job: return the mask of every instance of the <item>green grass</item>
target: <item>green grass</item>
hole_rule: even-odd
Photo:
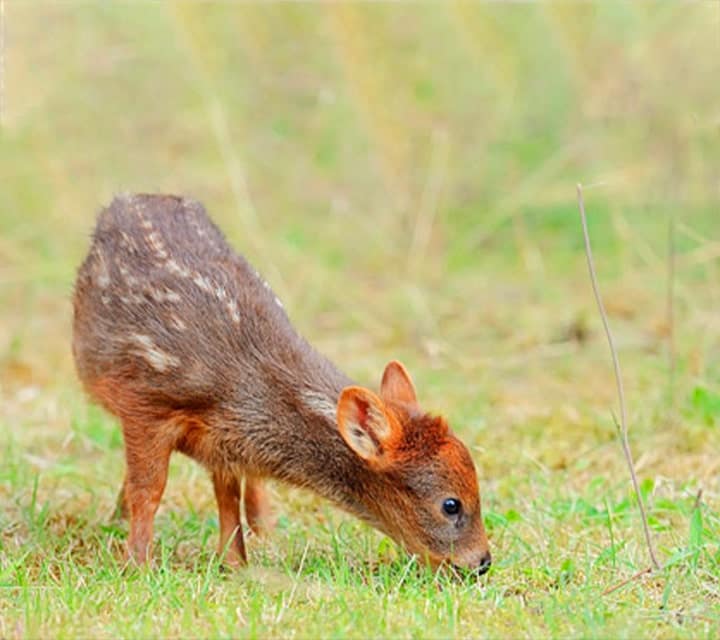
[[[720,489],[717,449],[720,423],[720,223],[717,193],[720,11],[715,3],[555,3],[524,5],[465,3],[169,3],[9,2],[6,7],[5,108],[0,147],[0,638],[73,637],[717,637],[720,632]],[[214,553],[218,529],[210,481],[198,466],[177,456],[156,524],[155,564],[150,571],[125,570],[121,561],[127,526],[109,521],[123,472],[122,442],[116,422],[82,397],[70,355],[70,291],[97,209],[122,190],[183,192],[201,199],[233,243],[269,278],[301,332],[357,380],[375,387],[385,362],[395,357],[407,363],[427,409],[444,412],[477,461],[494,565],[487,577],[463,580],[429,573],[380,535],[303,491],[272,486],[279,526],[270,538],[249,540],[250,567],[237,573],[224,571]],[[575,183],[584,182],[592,240],[603,293],[617,339],[628,398],[631,444],[663,570],[622,583],[650,565],[611,413],[617,406],[611,365],[587,277],[575,197]],[[666,302],[667,221],[676,215],[675,375],[669,377]]]

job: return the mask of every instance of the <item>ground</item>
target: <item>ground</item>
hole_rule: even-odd
[[[550,3],[542,5],[447,3],[115,3],[6,0],[0,194],[0,637],[716,637],[720,631],[720,532],[718,432],[720,425],[720,222],[718,218],[720,11],[718,3]],[[209,479],[201,468],[177,456],[156,524],[155,566],[149,571],[123,571],[122,552],[127,526],[109,521],[124,469],[118,424],[85,398],[75,376],[70,350],[71,290],[98,209],[120,190],[184,193],[202,200],[230,240],[269,279],[301,333],[354,378],[374,388],[390,358],[407,364],[426,408],[443,414],[474,453],[495,564],[488,575],[467,581],[428,573],[381,535],[305,492],[272,486],[279,522],[272,537],[249,540],[250,568],[225,572],[214,555],[218,527]],[[588,279],[575,197],[575,183],[583,182],[601,287],[618,347],[627,398],[630,441],[662,570],[630,579],[651,565],[613,418],[619,412],[610,358]]]

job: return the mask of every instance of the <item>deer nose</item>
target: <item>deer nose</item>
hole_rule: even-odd
[[[491,555],[488,551],[482,558],[477,568],[477,574],[482,575],[486,573],[490,568],[492,563],[492,559]]]

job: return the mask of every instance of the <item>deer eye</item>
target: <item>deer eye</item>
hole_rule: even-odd
[[[444,500],[442,507],[445,514],[450,516],[457,515],[460,511],[462,506],[460,501],[456,498],[448,498]]]

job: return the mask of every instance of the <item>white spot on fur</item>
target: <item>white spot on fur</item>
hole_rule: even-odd
[[[164,263],[165,267],[169,272],[184,278],[190,278],[191,275],[189,270],[183,266],[179,265],[175,260],[171,258]]]
[[[137,251],[137,246],[133,238],[132,238],[125,232],[121,230],[121,244],[131,251]]]
[[[268,282],[260,277],[257,271],[255,271],[255,275],[259,278],[264,288],[272,293],[272,289]],[[279,308],[284,309],[284,306],[278,297],[274,295],[274,302]]]
[[[187,210],[192,218],[191,223],[199,237],[204,237],[207,235],[206,231],[202,226],[199,221],[197,212],[193,210]]]
[[[214,295],[220,302],[225,304],[232,319],[236,323],[240,323],[240,315],[238,306],[236,301],[231,299],[225,289],[221,286],[215,284],[208,278],[202,274],[197,272],[192,272],[183,266],[178,264],[173,258],[164,261],[164,266],[169,272],[192,280],[196,286],[207,293]]]
[[[207,278],[200,274],[196,272],[193,278],[193,282],[200,288],[208,293],[213,292],[214,287],[213,287],[211,282]]]
[[[168,289],[163,290],[155,289],[151,289],[149,292],[151,297],[156,301],[160,303],[167,302],[178,302],[181,300],[181,296],[176,292],[172,290]]]
[[[173,314],[170,318],[170,322],[171,326],[180,331],[184,331],[187,327],[181,318]]]
[[[301,401],[311,412],[322,416],[335,423],[337,414],[337,404],[326,395],[316,391],[308,390],[300,391],[300,397]]]
[[[104,254],[97,248],[95,249],[96,259],[95,268],[98,285],[102,288],[106,288],[110,283],[110,276],[105,259]]]
[[[150,337],[142,334],[133,334],[132,339],[137,345],[141,347],[141,351],[136,351],[137,355],[143,357],[157,372],[164,372],[170,367],[177,367],[180,363],[179,359],[165,352],[156,346]]]
[[[136,201],[134,209],[140,221],[140,225],[147,230],[151,230],[153,227],[152,222],[144,216],[143,208],[140,203]]]
[[[123,278],[127,284],[131,287],[135,286],[139,281],[133,276],[130,273],[126,266],[122,264],[119,265],[119,270]]]
[[[155,252],[157,256],[164,260],[168,258],[168,254],[166,250],[163,242],[160,235],[157,231],[152,231],[146,238],[151,249]]]
[[[238,306],[235,300],[229,300],[227,303],[227,307],[232,319],[236,324],[240,324],[240,316]]]
[[[120,296],[120,300],[126,305],[142,304],[145,300],[140,296],[134,293],[130,293],[126,296]]]

